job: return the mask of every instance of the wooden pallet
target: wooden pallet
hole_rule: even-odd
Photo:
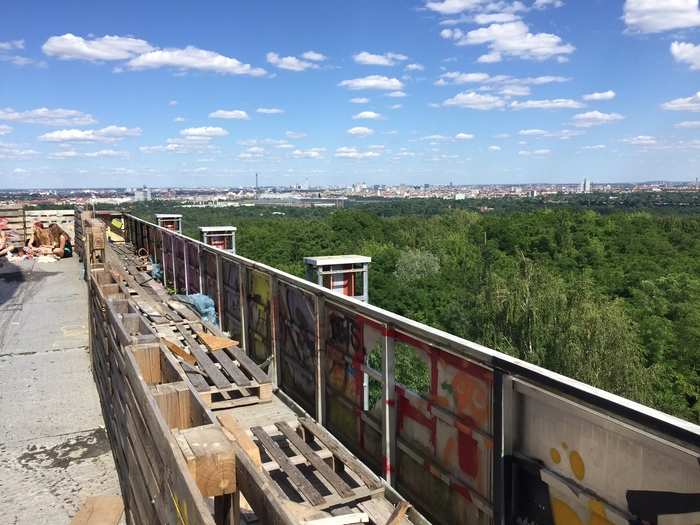
[[[255,426],[250,429],[260,449],[264,469],[275,484],[279,492],[292,502],[305,504],[316,510],[324,510],[353,505],[383,494],[384,487],[378,478],[365,466],[335,442],[328,432],[309,418],[301,418],[296,421],[275,423],[274,427]]]

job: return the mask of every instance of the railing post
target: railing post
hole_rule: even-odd
[[[506,428],[506,417],[504,389],[506,385],[511,386],[510,380],[506,378],[504,382],[504,374],[499,370],[494,369],[493,375],[494,379],[493,386],[493,480],[493,525],[505,525],[506,519],[505,511],[506,503],[506,468],[505,463],[506,445],[504,429]]]
[[[327,328],[325,323],[326,319],[326,312],[325,297],[321,296],[317,296],[317,315],[316,368],[315,372],[316,382],[316,418],[319,424],[323,425],[325,422],[325,410],[326,402],[325,395],[326,391],[325,386],[326,354],[325,349],[326,334]]]
[[[216,299],[218,307],[219,326],[223,331],[223,275],[222,258],[220,254],[216,253],[215,255],[216,259],[216,270],[217,292],[217,297]]]
[[[274,387],[278,387],[281,381],[281,369],[278,352],[277,337],[277,318],[279,313],[278,280],[274,275],[270,275],[270,354],[271,358],[268,370],[268,376],[272,379]]]
[[[185,295],[189,294],[189,266],[188,243],[183,239],[182,245],[183,247],[184,272],[185,291],[184,289]]]
[[[248,268],[242,264],[240,266],[240,287],[242,312],[241,319],[242,323],[241,342],[244,350],[249,357],[252,357],[250,348],[249,325],[249,294],[248,289],[249,285],[248,280]]]
[[[383,377],[382,392],[382,433],[383,475],[386,480],[391,486],[395,486],[396,481],[395,476],[396,442],[396,410],[395,387],[395,368],[394,339],[390,335],[391,331],[388,324],[384,336],[384,342],[382,356],[382,373]]]

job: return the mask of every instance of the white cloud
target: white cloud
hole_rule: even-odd
[[[340,158],[361,159],[379,157],[380,153],[375,150],[361,151],[356,148],[352,147],[338,147],[335,152],[335,156]]]
[[[249,116],[246,111],[240,110],[224,110],[220,109],[213,112],[209,114],[210,119],[211,118],[232,119],[237,120],[249,120]]]
[[[319,159],[323,158],[323,152],[325,152],[325,148],[311,148],[306,150],[298,149],[294,150],[291,155],[296,158]]]
[[[482,55],[478,57],[477,62],[482,63],[498,63],[502,61],[502,56],[500,52],[494,51]]]
[[[500,146],[494,145],[490,145],[489,147],[488,145],[488,150],[491,151],[501,151],[502,148]]]
[[[585,150],[599,150],[606,149],[606,145],[601,144],[597,144],[595,145],[591,145],[583,146],[582,149]]]
[[[700,112],[700,91],[689,97],[675,99],[662,104],[662,109],[674,111],[683,111]]]
[[[353,58],[356,63],[365,65],[386,66],[395,66],[398,62],[407,60],[408,58],[406,55],[390,52],[382,54],[374,54],[364,51],[353,55]]]
[[[673,127],[684,129],[695,129],[700,128],[700,121],[684,121],[679,123],[678,123]]]
[[[536,150],[522,150],[518,152],[518,155],[525,156],[546,156],[550,154],[552,150],[548,149],[538,149]]]
[[[533,7],[537,9],[545,9],[549,7],[553,7],[558,8],[563,6],[564,2],[561,0],[535,0]]]
[[[353,116],[352,119],[357,120],[361,119],[370,120],[378,120],[382,118],[382,115],[378,113],[371,111],[363,111]]]
[[[456,107],[480,110],[489,110],[501,108],[505,107],[505,103],[501,98],[494,96],[481,94],[471,91],[473,92],[462,92],[444,101],[441,105],[448,107]]]
[[[435,134],[431,134],[433,135],[424,136],[420,138],[420,140],[425,141],[430,141],[431,143],[440,142],[445,142],[450,141],[450,137],[446,136],[447,135]]]
[[[176,100],[170,100],[168,103],[169,106],[173,107],[178,105],[178,101]]]
[[[362,126],[357,126],[351,128],[347,130],[347,134],[348,133],[355,136],[364,137],[374,134],[374,130],[370,128]]]
[[[395,91],[388,93],[387,96],[394,98],[402,98],[407,96],[405,92],[401,91]]]
[[[548,134],[548,132],[544,130],[540,129],[523,129],[518,132],[519,135],[524,136],[543,136]]]
[[[402,104],[394,104],[390,106],[389,105],[389,109],[396,110],[402,108]]]
[[[181,116],[174,117],[173,122],[179,123],[187,121],[186,120],[185,118]]]
[[[413,63],[406,65],[405,70],[410,71],[422,71],[425,69],[423,65],[416,63]]]
[[[426,8],[444,15],[448,15],[457,14],[465,11],[472,10],[481,6],[484,2],[484,0],[445,0],[441,1],[428,1],[426,4]]]
[[[652,33],[700,26],[700,11],[697,0],[626,0],[624,7],[624,20],[630,30],[646,33]]]
[[[6,135],[12,132],[13,128],[11,126],[7,125],[0,125],[0,136],[5,135]]]
[[[286,131],[285,135],[290,139],[294,140],[301,139],[305,137],[306,137],[306,133],[302,132],[290,131]]]
[[[23,39],[19,39],[21,40],[17,40],[0,42],[0,52],[11,51],[16,50],[20,50],[24,49],[25,43]]]
[[[115,142],[130,137],[140,136],[142,132],[140,128],[130,128],[112,125],[101,129],[91,130],[67,129],[46,133],[40,136],[38,140],[49,142]]]
[[[372,75],[364,77],[341,81],[338,86],[353,90],[359,90],[370,89],[394,91],[403,89],[403,84],[399,79],[376,75]]]
[[[365,104],[369,102],[369,99],[364,97],[357,97],[350,99],[350,102],[356,104]]]
[[[577,101],[569,99],[545,99],[543,100],[529,100],[521,102],[517,101],[511,102],[510,107],[517,110],[522,109],[578,109],[584,107],[584,105]]]
[[[326,56],[318,52],[311,50],[303,53],[301,56],[303,59],[315,62],[319,62],[327,60]]]
[[[440,86],[450,85],[479,84],[499,86],[503,86],[503,89],[512,89],[527,86],[536,86],[554,83],[562,83],[571,80],[567,77],[548,75],[544,76],[519,78],[506,75],[498,75],[492,76],[486,73],[478,72],[466,73],[451,71],[452,72],[443,73],[434,84]]]
[[[12,143],[6,143],[0,142],[0,159],[25,160],[38,156],[39,152],[35,150],[26,148],[20,145]]]
[[[582,99],[586,101],[600,101],[611,100],[615,98],[616,94],[613,90],[609,90],[604,92],[595,92],[588,94],[583,95]]]
[[[269,115],[279,114],[283,114],[284,110],[277,108],[257,108],[256,111],[257,113]]]
[[[633,145],[639,145],[644,146],[657,144],[656,137],[644,135],[640,135],[635,137],[623,139],[622,142]]]
[[[128,152],[121,150],[106,149],[93,152],[80,152],[73,150],[66,150],[53,153],[49,155],[49,158],[60,160],[64,160],[74,158],[105,158],[128,157]]]
[[[532,93],[530,87],[526,85],[521,85],[516,84],[503,87],[499,92],[500,95],[508,97],[517,97],[528,96]]]
[[[44,54],[66,60],[110,61],[119,60],[125,60],[152,51],[153,47],[146,41],[138,38],[107,35],[99,38],[87,39],[69,33],[59,36],[52,36],[41,46]]]
[[[52,126],[80,126],[92,124],[96,122],[93,116],[76,110],[65,109],[61,108],[51,109],[43,107],[36,109],[18,112],[11,108],[0,109],[0,120],[37,124]]]
[[[674,41],[671,45],[670,50],[673,57],[676,62],[689,64],[691,70],[700,70],[700,45],[695,45],[691,43]]]
[[[455,135],[454,139],[457,140],[470,140],[474,138],[475,136],[474,134],[461,132]]]
[[[525,59],[541,61],[556,57],[561,59],[575,51],[575,47],[562,41],[557,35],[546,33],[531,34],[527,25],[522,20],[501,24],[493,24],[466,32],[459,29],[443,29],[440,34],[443,38],[454,41],[457,46],[472,45],[481,45],[485,44],[489,46],[489,54],[482,56],[482,62],[498,62],[503,55]]]
[[[516,21],[520,19],[520,17],[513,13],[492,13],[488,14],[478,14],[474,17],[474,21],[479,25],[488,25],[494,23],[506,23]]]
[[[224,129],[220,127],[213,127],[207,126],[205,127],[199,127],[187,128],[180,131],[180,135],[181,135],[187,138],[207,138],[227,136],[229,133]]]
[[[580,128],[587,128],[607,124],[624,119],[624,117],[617,113],[605,113],[598,111],[587,112],[578,114],[573,117],[573,125]]]
[[[158,49],[145,53],[133,58],[126,63],[127,67],[132,70],[158,69],[164,67],[172,67],[181,70],[189,70],[207,71],[231,75],[245,75],[257,77],[265,75],[266,71],[262,68],[253,67],[249,64],[245,64],[234,58],[225,56],[215,52],[201,49],[191,46],[182,49],[178,48]]]
[[[269,52],[266,56],[267,61],[271,64],[281,69],[298,72],[307,70],[308,69],[318,69],[319,65],[312,61],[300,59],[293,56],[279,57],[281,56],[274,52]]]

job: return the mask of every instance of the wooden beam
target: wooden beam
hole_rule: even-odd
[[[187,352],[177,344],[165,337],[161,336],[161,339],[165,345],[170,351],[176,355],[181,358],[189,364],[192,365],[196,364],[196,360],[191,354]]]
[[[210,351],[220,350],[225,348],[229,348],[233,346],[238,346],[238,341],[236,341],[226,337],[220,337],[209,333],[203,332],[197,332],[196,334],[204,344]]]
[[[183,430],[180,434],[187,442],[194,458],[194,474],[195,480],[203,496],[208,497],[234,493],[236,489],[235,465],[236,461],[234,449],[230,441],[221,428],[215,425],[206,425]]]
[[[234,440],[253,461],[256,466],[261,466],[262,464],[259,448],[241,426],[234,416],[229,414],[218,416],[219,422],[225,430],[230,433],[230,437]]]
[[[119,496],[92,496],[87,498],[76,515],[71,520],[70,525],[116,525],[119,523],[124,511],[123,499]]]
[[[399,525],[406,515],[411,506],[408,502],[404,501],[400,501],[398,505],[394,509],[385,525]]]

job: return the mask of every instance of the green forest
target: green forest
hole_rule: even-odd
[[[133,213],[153,221],[154,212],[169,211],[184,214],[184,233],[196,238],[199,225],[236,225],[238,253],[302,277],[304,256],[358,253],[372,257],[369,291],[370,303],[694,422],[700,422],[700,218],[695,195],[690,205],[683,204],[689,198],[676,195],[650,195],[615,201],[598,198],[552,203],[541,201],[489,201],[490,211],[483,211],[484,203],[432,200],[418,201],[354,202],[342,209],[316,209],[253,207],[230,208],[179,208],[171,203],[151,203],[133,208]]]

